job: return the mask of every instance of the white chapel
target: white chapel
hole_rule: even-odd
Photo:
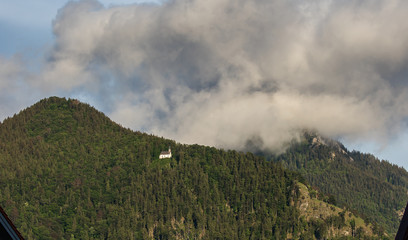
[[[168,151],[162,151],[159,156],[159,159],[170,158],[172,157],[171,148],[169,147]]]

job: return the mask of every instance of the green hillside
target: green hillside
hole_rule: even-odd
[[[353,210],[362,214],[366,220],[378,223],[375,227],[378,232],[386,231],[393,237],[397,231],[400,221],[401,210],[403,210],[408,200],[408,174],[404,169],[385,161],[380,161],[370,154],[364,154],[355,151],[349,152],[341,143],[328,139],[322,137],[315,133],[307,132],[302,142],[294,144],[283,154],[272,158],[275,162],[280,162],[288,169],[299,171],[312,186],[316,186],[319,190],[328,195],[333,196],[336,202],[341,206],[345,206]]]
[[[358,239],[371,239],[367,236],[373,235],[374,226],[372,224],[368,223],[348,210],[339,208],[328,201],[322,200],[320,194],[319,192],[303,184],[299,183],[299,189],[301,196],[299,203],[300,216],[308,222],[313,222],[315,226],[319,228],[321,237],[319,238],[336,239],[341,239],[346,237],[344,236],[353,236]],[[313,237],[312,235],[309,239]]]
[[[105,115],[91,107],[76,100],[69,100],[53,97],[39,102],[0,124],[0,203],[26,239],[317,239],[331,237],[338,230],[350,223],[344,218],[334,222],[317,221],[304,214],[300,207],[306,198],[300,188],[302,180],[299,174],[286,170],[279,164],[267,161],[250,153],[246,154],[234,151],[226,151],[204,146],[179,144],[173,141],[126,129],[108,119]],[[158,159],[160,152],[170,146],[174,155],[171,159]],[[373,235],[361,231],[357,237]],[[333,219],[338,219],[338,211],[333,211]],[[352,234],[343,234],[351,238]]]

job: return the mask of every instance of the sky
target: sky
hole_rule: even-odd
[[[0,1],[0,120],[10,116],[46,97],[53,96],[76,98],[95,107],[123,126],[172,139],[184,143],[195,143],[245,151],[255,143],[259,149],[281,153],[292,139],[300,139],[305,128],[315,130],[327,137],[341,140],[348,149],[370,153],[407,169],[408,143],[408,24],[405,19],[408,8],[408,2],[403,0],[352,0],[348,1],[314,0],[309,1],[293,0],[175,0],[147,2],[125,0],[113,1],[82,0],[78,1],[52,0],[22,1]]]

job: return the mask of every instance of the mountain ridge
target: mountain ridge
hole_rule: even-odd
[[[337,201],[343,206],[359,212],[378,224],[380,228],[394,234],[398,228],[400,217],[397,212],[402,210],[406,204],[408,188],[408,174],[404,168],[392,164],[386,161],[381,161],[370,154],[364,154],[357,151],[348,151],[339,141],[329,140],[329,144],[324,144],[317,139],[325,139],[316,133],[305,133],[304,139],[299,143],[293,145],[282,155],[270,157],[272,161],[280,162],[287,168],[301,173],[310,184],[317,187],[326,194],[335,196]]]
[[[0,201],[25,237],[29,239],[181,239],[189,238],[206,239],[232,238],[237,239],[284,239],[290,237],[302,239],[318,238],[328,234],[327,229],[335,227],[334,222],[308,221],[302,218],[297,205],[301,198],[298,183],[304,181],[300,174],[283,168],[282,164],[268,161],[251,153],[244,153],[231,150],[226,151],[206,146],[179,144],[174,141],[123,128],[95,109],[76,100],[51,97],[40,101],[11,118],[4,120],[0,127]],[[171,159],[159,160],[159,153],[170,146],[174,155]]]
[[[285,237],[292,222],[296,222],[296,208],[287,204],[294,197],[291,190],[295,187],[291,173],[274,164],[266,162],[253,155],[195,145],[191,146],[177,144],[173,141],[122,128],[88,105],[79,104],[75,101],[58,98],[47,98],[4,121],[0,128],[0,204],[4,205],[20,230],[27,239],[65,239],[69,238],[92,239],[136,239],[218,238],[232,237],[236,238]],[[173,149],[174,157],[164,162],[158,160],[159,152],[169,146]],[[275,197],[268,195],[273,190]]]

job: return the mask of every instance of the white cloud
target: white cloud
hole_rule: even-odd
[[[33,75],[25,67],[25,60],[20,56],[16,55],[10,58],[4,58],[0,56],[0,121],[7,117],[11,116],[31,104],[35,101],[39,100],[38,95],[38,90],[32,87],[32,81]]]
[[[68,3],[59,13],[54,22],[55,45],[47,55],[42,72],[36,75],[34,87],[43,93],[58,92],[75,95],[82,91],[103,102],[112,118],[126,126],[173,138],[179,141],[243,149],[249,139],[260,138],[264,148],[279,150],[291,139],[299,136],[300,131],[306,128],[315,129],[330,137],[386,139],[404,128],[408,110],[404,103],[408,101],[408,85],[406,80],[408,72],[408,25],[405,20],[408,4],[402,0],[378,1],[373,0],[355,1],[340,1],[318,0],[305,2],[296,0],[253,1],[241,0],[172,0],[159,5],[132,5],[107,8],[95,1],[86,0]],[[0,77],[8,71],[0,70]]]

